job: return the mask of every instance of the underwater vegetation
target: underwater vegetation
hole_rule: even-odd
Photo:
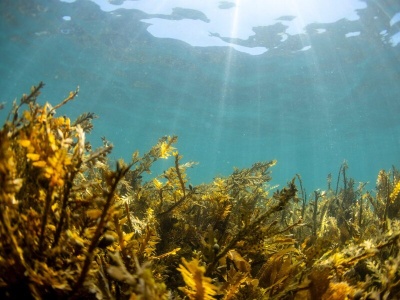
[[[52,106],[48,103],[41,105],[36,101],[44,84],[40,83],[14,103],[0,134],[0,298],[5,299],[294,299],[400,299],[400,221],[400,172],[395,169],[379,172],[375,191],[365,191],[365,184],[356,185],[354,180],[348,177],[346,162],[341,165],[335,186],[329,175],[327,191],[316,190],[308,197],[303,188],[301,177],[297,174],[281,189],[269,186],[271,168],[276,161],[257,162],[249,168],[234,169],[231,175],[215,179],[211,183],[192,186],[185,172],[196,164],[182,161],[182,156],[175,147],[178,137],[163,137],[145,154],[134,152],[130,162],[112,162],[107,158],[113,146],[104,138],[102,147],[94,150],[84,136],[92,131],[94,113],[84,113],[72,122],[67,116],[57,116],[56,111],[76,97],[78,90],[72,92],[59,104]],[[152,179],[145,181],[143,175],[150,172],[152,164],[159,159],[172,159],[172,166]]]

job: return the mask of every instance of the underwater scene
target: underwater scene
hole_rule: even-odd
[[[0,299],[233,299],[237,300],[258,299],[400,299],[400,2],[385,0],[253,0],[243,1],[189,0],[1,0],[0,5],[0,251]]]

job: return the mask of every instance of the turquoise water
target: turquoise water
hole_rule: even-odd
[[[164,135],[179,135],[178,149],[184,156],[184,161],[198,161],[198,165],[188,173],[193,183],[210,182],[216,175],[229,175],[235,167],[247,167],[255,162],[276,159],[278,163],[273,170],[273,184],[285,185],[296,173],[301,175],[308,192],[318,188],[326,189],[326,177],[331,172],[334,182],[341,164],[345,159],[349,166],[349,175],[359,181],[369,181],[372,189],[379,170],[400,167],[400,44],[398,40],[400,4],[396,1],[362,1],[364,8],[356,10],[357,20],[342,18],[334,22],[308,24],[300,34],[285,34],[288,22],[253,28],[254,35],[246,40],[221,36],[214,39],[244,47],[243,51],[232,46],[193,46],[186,40],[175,38],[160,38],[152,31],[155,27],[141,20],[156,18],[164,20],[195,20],[200,24],[208,22],[208,14],[194,10],[176,8],[172,14],[150,14],[138,9],[121,9],[106,12],[92,1],[63,2],[59,1],[19,1],[0,1],[0,79],[1,102],[6,102],[9,109],[12,101],[40,81],[47,83],[39,101],[57,103],[79,84],[80,94],[76,101],[57,112],[73,118],[86,111],[95,112],[100,118],[94,121],[95,129],[88,139],[95,145],[100,145],[103,135],[115,145],[112,157],[128,159],[136,148],[142,153],[149,149]],[[220,9],[232,9],[234,2],[220,2]],[[264,53],[255,55],[247,52],[253,49],[268,49]],[[0,112],[1,121],[5,119],[6,109]],[[108,1],[120,6],[125,1]],[[158,167],[166,167],[169,163],[162,161]],[[162,30],[169,31],[168,22]],[[289,21],[293,17],[281,16]]]

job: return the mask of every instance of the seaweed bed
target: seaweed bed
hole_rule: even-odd
[[[227,178],[216,178],[212,183],[191,186],[185,173],[194,163],[181,163],[182,157],[174,147],[177,137],[163,137],[144,156],[135,151],[129,164],[119,160],[112,168],[107,158],[113,146],[104,138],[103,146],[93,151],[84,134],[91,132],[94,113],[84,113],[73,122],[65,116],[56,117],[55,110],[75,98],[79,90],[71,92],[65,100],[53,107],[49,104],[39,105],[36,101],[42,87],[41,82],[14,104],[0,132],[0,296],[4,299],[301,299],[400,299],[400,262],[399,243],[400,173],[395,169],[379,172],[374,192],[365,191],[364,183],[356,186],[354,180],[347,177],[345,162],[340,168],[336,184],[332,188],[330,176],[327,191],[314,191],[308,200],[298,174],[281,190],[269,186],[271,168],[276,161],[258,162],[249,168],[235,169]],[[172,159],[172,167],[146,182],[142,177],[157,159]]]

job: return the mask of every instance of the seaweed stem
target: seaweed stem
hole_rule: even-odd
[[[314,191],[314,197],[313,210],[313,222],[312,233],[315,238],[317,234],[317,224],[318,206],[318,200],[320,196],[320,193],[318,191]]]
[[[48,115],[51,115],[57,109],[64,105],[68,102],[72,100],[78,95],[79,91],[79,85],[74,92],[71,91],[67,97],[60,103],[53,107],[48,113]]]
[[[46,195],[45,204],[45,206],[41,223],[40,235],[39,240],[39,253],[43,251],[44,243],[44,239],[45,235],[44,235],[46,227],[49,214],[50,206],[52,199],[53,190],[54,190],[52,186],[51,187],[50,185],[49,190]]]
[[[343,164],[344,163],[342,163],[339,170],[337,180],[336,188],[335,192],[335,196],[337,196],[339,187],[340,177],[342,172]]]
[[[302,184],[302,180],[299,174],[296,174],[296,176],[298,179],[300,187],[300,189],[302,196],[302,207],[301,214],[303,220],[304,218],[306,207],[306,194],[305,189],[304,189]]]
[[[125,206],[125,210],[127,218],[128,224],[130,231],[131,232],[133,232],[134,228],[133,230],[133,225],[130,217],[130,213],[128,203],[125,202],[124,205]]]
[[[179,155],[177,152],[175,155],[175,167],[177,174],[181,187],[183,193],[183,197],[187,196],[186,195],[186,191],[184,183],[182,177],[179,167]]]
[[[122,256],[126,264],[127,261],[127,257],[125,247],[125,243],[123,238],[123,234],[121,228],[119,224],[119,220],[117,215],[114,215],[113,218],[114,223],[116,232],[118,236],[118,239],[121,250]]]
[[[125,167],[121,167],[120,163],[117,161],[117,170],[110,179],[111,184],[110,189],[106,194],[106,201],[103,208],[102,213],[99,219],[98,225],[94,234],[90,245],[87,252],[86,257],[80,275],[73,288],[73,294],[79,291],[83,284],[93,258],[93,253],[97,245],[105,227],[108,213],[114,198],[115,191],[119,182],[124,176],[132,165],[132,164]]]
[[[75,172],[73,172],[71,176],[66,181],[66,185],[64,189],[60,219],[57,225],[56,231],[54,236],[54,240],[52,244],[52,248],[56,247],[59,241],[63,227],[65,218],[66,218],[66,208],[67,210],[69,196],[71,191],[74,179],[79,169],[80,164],[80,162],[78,167],[77,167]]]

